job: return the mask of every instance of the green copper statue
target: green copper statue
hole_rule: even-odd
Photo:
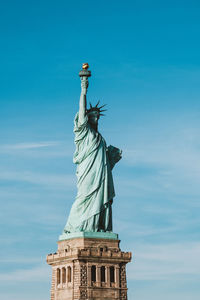
[[[77,166],[77,171],[76,173],[78,180],[77,186],[78,190],[75,202],[73,203],[67,223],[64,229],[65,234],[77,232],[112,232],[112,203],[115,195],[112,174],[112,170],[114,166],[121,158],[121,152],[119,149],[112,146],[107,147],[105,140],[98,131],[98,122],[103,110],[102,109],[104,105],[100,107],[98,102],[93,108],[91,104],[89,109],[87,109],[87,104],[86,97],[88,85],[88,77],[92,75],[88,69],[88,64],[83,64],[83,68],[78,75],[81,77],[81,91],[79,108],[79,112],[76,114],[74,124],[75,142],[76,148],[73,161]]]

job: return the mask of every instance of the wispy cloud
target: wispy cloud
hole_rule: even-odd
[[[4,257],[2,256],[0,260],[0,263],[7,263],[5,264],[9,263],[10,265],[10,263],[15,264],[26,264],[30,265],[31,264],[39,263],[43,260],[41,258],[37,257],[14,257],[13,254],[10,258],[9,256]]]
[[[160,240],[167,239],[171,241],[179,237],[179,240],[183,240],[187,237],[193,238],[198,236],[199,228],[200,227],[199,218],[195,217],[191,219],[175,212],[171,215],[160,213],[159,217],[164,221],[164,224],[160,224],[158,227],[158,223],[154,221],[148,222],[147,220],[146,222],[142,219],[138,220],[141,216],[141,212],[139,215],[140,217],[135,220],[132,219],[128,221],[126,220],[121,220],[119,216],[116,222],[114,219],[114,225],[115,231],[121,235],[126,236],[126,239],[130,240],[134,239],[137,242],[143,238],[147,239],[152,238],[157,241]],[[149,219],[155,219],[155,214],[153,211]],[[132,230],[129,229],[132,228]]]
[[[72,140],[70,144],[65,141],[42,141],[40,142],[34,141],[32,142],[26,142],[10,144],[0,144],[0,154],[9,155],[14,155],[21,156],[42,158],[55,157],[72,157],[74,150],[74,145]]]
[[[160,235],[168,235],[182,228],[180,224],[173,224],[173,223],[168,226],[160,227],[162,226],[156,227],[155,225],[151,224],[146,224],[148,225],[143,224],[139,224],[139,222],[127,221],[118,220],[116,223],[116,224],[115,228],[118,233],[123,233],[123,231],[127,231],[131,228],[134,228],[128,233],[128,237],[131,238],[140,238],[156,236],[158,237]]]
[[[132,174],[128,179],[126,173],[124,179],[122,173],[120,176],[119,187],[122,182],[121,186],[126,195],[138,195],[159,192],[168,195],[188,195],[189,198],[196,196],[200,196],[200,190],[199,186],[200,176],[200,142],[199,128],[195,127],[187,128],[183,125],[179,127],[171,126],[165,130],[165,131],[162,135],[159,128],[156,135],[151,133],[151,138],[149,138],[149,131],[146,127],[135,133],[124,151],[123,156],[122,165],[127,168],[131,168]]]
[[[0,146],[0,151],[20,150],[36,149],[38,148],[51,147],[56,146],[62,143],[59,141],[44,141],[42,142],[31,142],[27,143],[27,142],[22,143],[10,144],[5,144]]]
[[[0,174],[0,180],[15,181],[20,181],[29,183],[33,184],[42,185],[50,187],[62,187],[66,188],[67,187],[69,188],[75,185],[75,176],[72,174],[68,174],[63,175],[59,174],[41,173],[37,173],[25,171],[20,171],[22,172],[16,171],[1,171]]]
[[[125,149],[124,154],[124,161],[127,161],[127,163],[133,165],[152,166],[161,168],[164,167],[162,170],[163,174],[167,175],[171,175],[175,169],[178,170],[187,170],[187,176],[193,175],[199,178],[200,174],[198,171],[200,163],[200,145],[199,141],[200,137],[199,132],[199,128],[176,128],[176,129],[169,127],[167,133],[163,136],[158,129],[157,135],[153,135],[150,140],[149,138],[148,129],[144,129],[142,133],[143,139],[136,136],[135,138],[134,145],[130,145]]]
[[[0,281],[12,282],[43,282],[50,281],[51,272],[50,271],[48,266],[37,266],[39,267],[35,267],[28,269],[20,269],[10,272],[8,272],[0,273]]]
[[[187,242],[183,243],[165,244],[158,245],[148,244],[132,245],[134,253],[133,263],[129,266],[128,273],[129,279],[140,280],[164,280],[181,279],[185,276],[188,278],[192,278],[192,276],[199,278],[200,276],[200,262],[199,258],[200,248],[200,243],[194,243]]]

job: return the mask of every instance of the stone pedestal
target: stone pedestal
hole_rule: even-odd
[[[131,252],[122,252],[119,247],[120,240],[116,239],[96,238],[77,237],[64,240],[60,240],[58,243],[58,250],[56,253],[47,255],[47,263],[52,266],[52,275],[51,300],[116,300],[127,300],[126,264],[131,261]]]

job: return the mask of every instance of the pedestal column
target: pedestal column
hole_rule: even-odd
[[[106,266],[106,286],[109,287],[111,286],[110,281],[110,267],[108,266]]]
[[[101,266],[97,266],[96,273],[96,286],[99,287],[101,286]]]

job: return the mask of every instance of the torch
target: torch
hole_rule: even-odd
[[[89,69],[88,71],[89,65],[88,63],[83,63],[82,68],[82,69],[79,73],[80,78],[82,82],[85,82],[87,87],[88,87],[88,77],[92,76],[91,75],[91,71]]]

